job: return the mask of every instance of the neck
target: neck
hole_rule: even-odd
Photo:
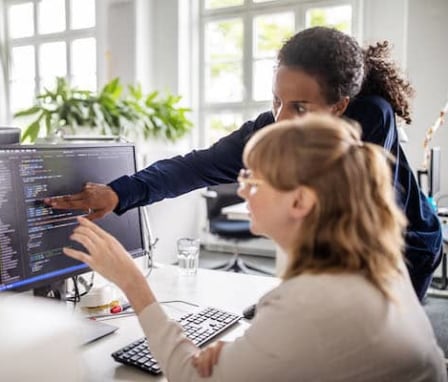
[[[282,252],[290,259],[293,252],[293,242],[289,241],[286,241],[276,240],[276,243],[279,247]]]

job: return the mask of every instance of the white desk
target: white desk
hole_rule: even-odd
[[[153,270],[149,277],[149,281],[159,301],[174,300],[183,300],[203,306],[213,306],[240,314],[245,307],[256,302],[264,294],[278,284],[279,280],[275,278],[201,269],[195,277],[178,276],[177,267],[168,265]],[[142,331],[135,316],[114,318],[105,322],[119,326],[119,330],[113,334],[87,345],[83,349],[83,353],[88,370],[87,375],[89,381],[137,381],[166,380],[162,377],[154,377],[135,368],[117,363],[109,355],[116,350],[143,336]],[[179,315],[192,310],[193,307],[179,303],[165,305],[169,313],[175,316],[177,310]],[[244,320],[223,337],[230,339],[242,334],[247,325]]]
[[[221,209],[222,214],[226,215],[228,219],[235,220],[250,220],[249,212],[247,208],[247,204],[246,202],[242,202],[240,203],[235,204],[222,208],[222,211]]]

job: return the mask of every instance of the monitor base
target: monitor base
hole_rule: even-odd
[[[66,280],[61,280],[45,286],[33,289],[33,295],[36,296],[51,298],[58,300],[65,301],[67,300],[67,285]]]

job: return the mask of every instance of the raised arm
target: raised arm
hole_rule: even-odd
[[[194,150],[186,155],[158,161],[131,176],[124,176],[108,184],[119,197],[119,203],[115,211],[119,214],[123,213],[129,209],[159,201],[166,198],[172,198],[196,189],[210,185],[235,182],[238,172],[242,166],[242,152],[247,141],[256,130],[274,122],[271,112],[261,114],[255,121],[248,121],[237,130],[223,138],[207,149],[201,150]]]
[[[45,203],[54,208],[65,209],[81,209],[89,212],[88,219],[99,218],[112,211],[121,214],[132,208],[152,203],[167,198],[172,198],[204,186],[217,184],[234,182],[242,165],[242,154],[244,146],[251,135],[257,130],[274,122],[271,111],[262,114],[254,121],[249,121],[245,123],[237,130],[220,140],[209,148],[202,150],[194,150],[188,154],[158,161],[131,176],[123,176],[106,185],[102,185],[90,183],[84,186],[78,194],[59,196],[45,199]]]

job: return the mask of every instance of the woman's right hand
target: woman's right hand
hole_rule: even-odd
[[[87,212],[87,217],[89,220],[93,220],[101,218],[114,210],[119,202],[118,196],[112,188],[103,184],[92,183],[88,182],[79,193],[67,195],[50,197],[44,199],[44,203],[55,209],[71,209],[83,210]]]
[[[220,354],[222,348],[225,343],[224,341],[218,341],[214,343],[201,350],[192,357],[192,364],[197,370],[199,374],[202,378],[210,377],[213,372],[213,368],[218,362]]]
[[[135,264],[132,258],[118,240],[94,223],[83,217],[77,217],[79,224],[74,230],[70,239],[82,245],[86,250],[79,250],[68,247],[63,247],[63,252],[70,257],[85,263],[93,270],[98,272],[103,276],[114,283],[124,291],[133,307],[135,312],[138,314],[147,306],[155,301],[155,297],[149,287],[145,277]]]

